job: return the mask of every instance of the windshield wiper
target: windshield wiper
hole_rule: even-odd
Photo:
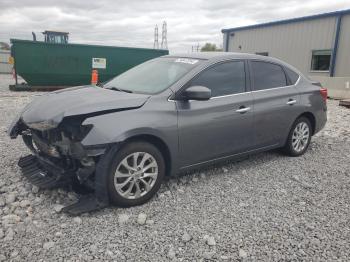
[[[117,91],[121,92],[132,93],[133,93],[133,91],[125,89],[123,89],[115,87],[106,87],[106,88]]]

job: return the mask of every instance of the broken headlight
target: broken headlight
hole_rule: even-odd
[[[56,127],[58,125],[52,121],[47,120],[49,121],[45,121],[33,123],[29,123],[29,125],[27,122],[27,126],[31,127],[30,128],[42,131],[52,129]]]

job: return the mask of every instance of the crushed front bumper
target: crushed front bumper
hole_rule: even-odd
[[[18,165],[21,169],[23,176],[27,178],[31,183],[42,189],[52,189],[62,187],[72,187],[74,183],[74,173],[70,173],[46,159],[33,155],[29,155],[19,158]],[[95,188],[95,192],[89,194],[81,195],[77,202],[63,208],[62,211],[72,215],[79,215],[83,213],[99,210],[109,205],[109,201],[107,196],[105,193],[105,188],[100,187]]]
[[[32,155],[28,155],[19,159],[18,165],[21,169],[23,175],[33,184],[40,188],[47,189],[51,189],[59,187],[63,187],[68,185],[72,182],[70,176],[65,173],[64,170],[36,156]]]

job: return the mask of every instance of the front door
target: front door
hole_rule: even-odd
[[[179,146],[181,166],[184,167],[193,165],[215,159],[251,150],[253,146],[253,114],[254,110],[253,106],[251,93],[247,92],[245,62],[243,61],[230,61],[211,66],[202,72],[190,82],[187,86],[205,86],[212,90],[212,98],[207,101],[177,101],[179,140]]]

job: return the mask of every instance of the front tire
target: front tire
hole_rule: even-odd
[[[122,147],[121,150],[117,151],[111,161],[109,170],[108,185],[109,196],[112,203],[118,206],[125,207],[140,205],[148,201],[158,190],[165,175],[165,164],[164,159],[160,151],[153,145],[149,143],[139,141],[141,142],[131,142]]]
[[[299,156],[304,154],[308,148],[311,140],[312,132],[312,127],[310,121],[305,117],[299,117],[294,123],[291,129],[286,143],[283,149],[286,154],[294,157]]]

